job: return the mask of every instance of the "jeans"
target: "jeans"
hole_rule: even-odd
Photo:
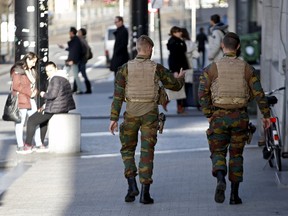
[[[30,116],[36,112],[37,112],[37,107],[36,102],[34,99],[30,99],[31,107],[31,109],[20,109],[21,115],[21,122],[15,124],[15,133],[18,147],[22,147],[24,146],[23,139],[23,131],[25,122],[27,115]],[[39,126],[35,128],[35,140],[36,146],[41,146],[42,144],[40,133],[40,129]]]
[[[46,131],[47,133],[48,123],[49,121],[53,115],[52,113],[36,112],[30,117],[29,118],[27,122],[27,130],[26,143],[31,145],[32,141],[36,128],[40,126],[41,130],[41,139],[43,140],[45,139]]]
[[[74,78],[75,82],[76,80],[77,88],[77,92],[83,92],[82,87],[82,85],[80,79],[78,75],[79,71],[78,64],[75,64],[71,65],[68,67],[67,68],[69,72],[72,71]]]

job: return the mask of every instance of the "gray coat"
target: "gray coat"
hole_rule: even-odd
[[[45,103],[45,109],[44,111],[48,113],[67,113],[67,112],[76,108],[74,100],[72,94],[71,86],[68,80],[64,77],[60,75],[54,75],[50,80],[47,91],[44,95]]]
[[[211,28],[212,34],[211,38],[210,36],[209,38],[208,55],[208,59],[211,61],[216,61],[222,58],[223,56],[223,52],[221,46],[222,39],[223,39],[225,35],[228,31],[228,25],[226,25],[222,23],[219,23],[217,24]]]

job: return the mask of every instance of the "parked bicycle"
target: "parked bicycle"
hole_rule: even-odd
[[[271,116],[270,120],[271,122],[271,126],[266,130],[264,130],[265,140],[265,145],[263,149],[263,155],[264,159],[267,159],[270,166],[270,167],[274,167],[275,166],[278,171],[282,171],[281,152],[282,146],[280,129],[279,120],[274,110],[274,106],[278,101],[277,97],[273,95],[276,92],[278,92],[285,89],[285,87],[280,87],[282,88],[275,89],[269,92],[265,92],[270,108]]]

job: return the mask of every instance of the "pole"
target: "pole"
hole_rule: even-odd
[[[119,15],[123,17],[124,15],[124,0],[119,0]]]
[[[15,62],[21,59],[25,54],[29,52],[33,52],[37,54],[40,59],[38,62],[37,68],[39,76],[38,89],[46,91],[47,77],[45,71],[45,65],[48,60],[48,9],[48,0],[22,0],[20,1],[15,1],[15,26],[17,27],[15,33]],[[38,100],[38,106],[41,106],[42,101]]]
[[[37,25],[38,27],[37,19],[38,9],[37,4],[38,6],[38,0],[24,0],[26,1],[20,0],[22,1],[15,1],[15,26],[17,27],[15,33],[15,62],[21,59],[26,53],[30,51],[36,53],[37,53]]]
[[[49,49],[48,28],[48,0],[38,0],[38,24],[39,22],[38,29],[38,36],[37,50],[37,54],[40,59],[38,64],[39,72],[39,81],[38,85],[40,91],[46,91],[47,85],[48,83],[45,68],[46,63],[49,61]],[[41,106],[44,101],[43,101],[42,97],[41,100],[38,100],[38,105]]]
[[[76,0],[76,19],[77,21],[76,20],[77,23],[76,25],[78,30],[79,29],[81,28],[81,7],[80,2],[82,1]]]
[[[288,122],[287,124],[288,118],[288,113],[286,109],[287,109],[288,105],[288,59],[286,56],[286,67],[284,73],[285,71],[285,86],[286,88],[284,93],[283,108],[284,112],[283,113],[284,117],[282,123],[282,128],[283,146],[283,156],[284,158],[288,158],[288,127],[287,129]]]
[[[158,9],[158,22],[159,30],[158,28],[159,32],[159,39],[160,53],[160,61],[163,66],[163,60],[162,45],[162,41],[161,26],[161,22],[160,9]]]
[[[149,27],[148,18],[148,1],[146,0],[142,0],[140,1],[136,0],[132,0],[130,6],[131,15],[130,22],[130,27],[132,32],[131,45],[131,57],[133,58],[135,57],[137,53],[136,48],[136,44],[137,38],[141,35],[148,35],[149,30],[148,25]]]
[[[195,0],[191,0],[191,40],[194,41],[196,40],[196,2]]]

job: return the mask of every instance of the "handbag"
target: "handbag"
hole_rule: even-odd
[[[185,99],[186,97],[185,88],[184,84],[183,87],[178,91],[174,91],[167,89],[166,88],[166,92],[168,96],[169,100],[180,99]]]
[[[193,69],[188,69],[184,70],[185,74],[185,83],[193,83]]]
[[[2,118],[5,121],[14,121],[16,123],[20,123],[21,121],[21,115],[18,106],[18,94],[14,95],[10,92],[7,98],[4,108],[4,110]]]

